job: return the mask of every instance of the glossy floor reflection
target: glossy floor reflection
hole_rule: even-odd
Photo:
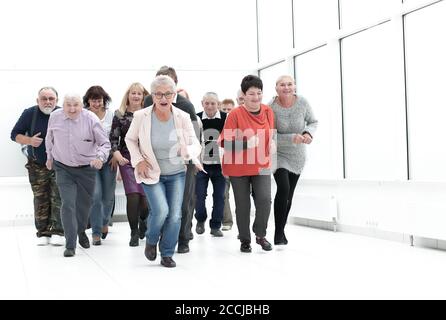
[[[144,241],[140,241],[140,246],[133,248],[128,246],[130,232],[127,223],[115,223],[103,245],[86,249],[78,247],[74,258],[63,258],[63,247],[47,246],[36,246],[33,226],[0,227],[1,262],[0,267],[0,299],[198,299],[357,299],[446,299],[446,293],[446,255],[444,251],[415,247],[401,243],[292,225],[287,226],[288,246],[274,246],[271,252],[263,252],[258,244],[253,243],[253,253],[240,253],[236,228],[226,232],[224,238],[215,238],[210,235],[208,226],[204,235],[195,235],[195,239],[190,243],[191,252],[187,254],[175,254],[176,268],[168,269],[161,266],[158,258],[154,263],[144,257]],[[268,239],[272,240],[270,229]]]

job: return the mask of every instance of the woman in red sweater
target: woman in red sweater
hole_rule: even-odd
[[[272,111],[268,106],[261,104],[262,98],[263,82],[258,76],[248,75],[242,79],[241,87],[244,97],[244,104],[232,110],[228,116],[221,137],[224,152],[222,166],[223,174],[229,177],[233,188],[236,207],[236,218],[241,244],[240,251],[245,252],[251,252],[250,215],[251,204],[250,197],[251,189],[255,195],[254,202],[256,211],[253,229],[256,236],[256,243],[261,245],[262,249],[268,251],[272,249],[271,244],[265,239],[268,220],[271,207],[271,149],[274,124],[274,116]]]

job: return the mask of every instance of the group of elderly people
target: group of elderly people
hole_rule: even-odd
[[[243,78],[240,88],[244,102],[227,113],[218,108],[218,96],[211,92],[205,94],[202,102],[204,110],[196,115],[192,103],[178,94],[176,79],[170,73],[174,68],[163,67],[149,86],[151,94],[139,83],[133,83],[126,92],[119,108],[114,114],[106,107],[111,99],[100,86],[91,87],[83,98],[76,94],[66,94],[62,108],[56,108],[54,103],[47,114],[47,127],[38,144],[27,128],[14,128],[11,138],[18,143],[31,145],[31,149],[43,147],[46,153],[45,169],[55,173],[55,181],[61,201],[58,234],[66,236],[64,257],[74,257],[77,240],[84,249],[91,245],[85,231],[89,223],[92,228],[92,245],[99,245],[106,236],[114,202],[114,192],[117,168],[122,179],[127,199],[127,215],[131,231],[130,246],[137,246],[140,239],[146,238],[145,255],[149,261],[155,260],[159,251],[162,266],[171,268],[177,266],[173,258],[176,246],[179,253],[189,252],[189,241],[193,236],[191,231],[192,213],[196,208],[196,233],[203,234],[207,217],[206,206],[207,185],[210,179],[214,187],[212,217],[209,222],[212,236],[220,237],[223,218],[225,191],[229,180],[234,192],[235,212],[241,253],[252,252],[250,226],[251,196],[255,207],[255,218],[252,227],[256,242],[265,251],[272,250],[272,245],[266,238],[268,221],[271,209],[271,173],[276,181],[277,191],[274,201],[275,245],[285,245],[289,242],[284,232],[296,185],[305,163],[305,145],[311,143],[318,123],[307,100],[296,93],[295,80],[289,76],[280,76],[276,83],[277,95],[267,105],[262,103],[263,82],[258,76],[250,75]],[[38,237],[52,237],[41,232]]]

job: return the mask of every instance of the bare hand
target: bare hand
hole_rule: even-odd
[[[53,162],[52,160],[47,160],[46,162],[46,166],[48,170],[52,170]]]
[[[152,167],[147,161],[143,160],[136,165],[136,169],[139,176],[143,178],[149,178],[149,172],[152,168]]]
[[[116,160],[117,163],[119,163],[119,165],[123,166],[129,163],[129,160],[128,160],[121,155],[120,151],[115,151],[113,155],[113,159]]]
[[[293,139],[293,143],[298,144],[304,143],[305,138],[304,137],[304,136],[300,134],[295,134],[297,135],[294,135]]]
[[[115,171],[116,169],[117,171],[118,166],[118,162],[113,156],[110,161],[109,160],[111,170]]]
[[[102,168],[103,164],[103,162],[99,159],[95,159],[90,162],[90,166],[95,168],[99,170]]]
[[[30,137],[30,142],[29,144],[34,147],[36,148],[40,146],[42,144],[43,140],[44,139],[38,137],[41,135],[41,132],[38,133],[34,135],[35,136]]]
[[[312,142],[312,138],[310,134],[306,133],[302,136],[304,137],[303,143],[308,144],[310,144]]]
[[[204,172],[206,175],[207,173],[204,169],[201,163],[197,163],[199,164],[195,164],[195,169],[196,167],[197,172],[200,171]]]

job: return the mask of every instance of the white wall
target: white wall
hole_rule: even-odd
[[[159,67],[163,65],[170,65],[176,68],[179,79],[179,87],[186,89],[197,109],[201,111],[200,100],[205,91],[215,91],[223,98],[235,98],[242,78],[254,70],[257,58],[256,45],[256,21],[255,0],[238,1],[198,0],[185,1],[179,0],[151,1],[136,0],[122,1],[93,1],[20,0],[0,3],[0,41],[2,45],[0,52],[0,86],[3,98],[3,107],[8,110],[0,120],[0,143],[3,153],[9,156],[1,158],[0,177],[22,176],[27,174],[23,167],[25,160],[18,145],[10,140],[10,132],[23,110],[35,104],[37,92],[41,87],[50,85],[58,89],[61,99],[66,92],[84,93],[91,85],[101,85],[112,97],[111,109],[117,109],[124,92],[130,83],[137,81],[148,87]]]
[[[320,197],[326,197],[335,196],[337,203],[339,229],[367,235],[387,238],[398,241],[409,242],[408,236],[411,235],[442,240],[446,240],[446,214],[446,196],[446,182],[386,181],[309,180],[305,179],[300,181],[296,190],[296,194],[309,195],[316,195]],[[297,206],[293,205],[292,211]]]

